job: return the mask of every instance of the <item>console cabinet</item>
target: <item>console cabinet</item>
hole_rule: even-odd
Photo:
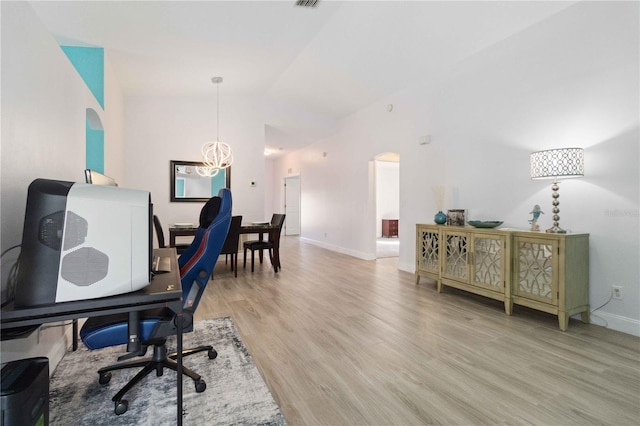
[[[535,232],[417,224],[416,229],[416,285],[422,276],[435,280],[438,292],[442,292],[442,286],[450,286],[504,302],[505,312],[511,316],[514,304],[524,306],[557,315],[560,329],[566,331],[570,315],[581,313],[582,322],[589,323],[588,284],[588,234],[550,234]]]

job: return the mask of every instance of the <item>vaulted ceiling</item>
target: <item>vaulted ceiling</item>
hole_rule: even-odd
[[[215,96],[216,86],[210,82],[213,76],[224,76],[221,94],[259,96],[304,112],[324,125],[301,126],[296,123],[266,123],[266,146],[284,148],[283,153],[323,136],[332,126],[326,124],[339,120],[387,95],[444,72],[454,64],[539,22],[575,3],[558,1],[340,1],[321,0],[314,8],[295,6],[295,0],[275,1],[30,1],[40,19],[61,44],[104,47],[125,96]]]

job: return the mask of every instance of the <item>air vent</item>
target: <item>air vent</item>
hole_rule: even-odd
[[[307,7],[316,7],[318,4],[320,0],[297,0],[296,2],[296,6]]]

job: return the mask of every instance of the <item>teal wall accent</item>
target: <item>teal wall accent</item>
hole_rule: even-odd
[[[221,169],[219,173],[211,178],[211,196],[217,196],[220,189],[226,187],[226,169]]]
[[[94,170],[100,173],[104,174],[104,130],[97,130],[92,128],[88,119],[86,121],[86,168]]]
[[[185,195],[185,180],[182,178],[178,178],[175,183],[176,185],[176,197],[184,197]]]
[[[100,48],[71,46],[60,46],[82,78],[87,86],[93,94],[96,99],[104,111],[104,49]]]

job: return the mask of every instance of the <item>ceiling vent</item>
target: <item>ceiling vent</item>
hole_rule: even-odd
[[[307,7],[316,7],[318,4],[320,0],[297,0],[296,2],[296,6]]]

